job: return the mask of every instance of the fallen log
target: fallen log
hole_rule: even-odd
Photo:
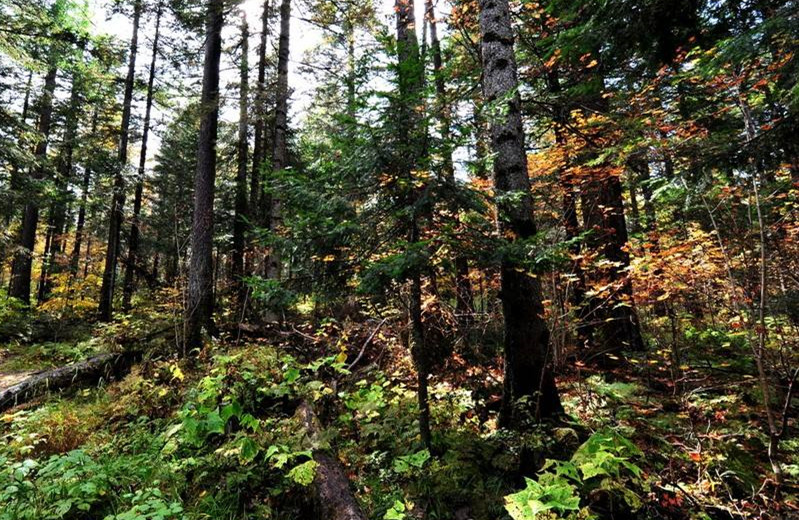
[[[127,372],[137,357],[137,353],[129,352],[125,353],[102,353],[89,358],[84,361],[37,373],[15,385],[0,391],[0,412],[27,402],[46,393],[58,391],[68,388],[77,388],[93,385],[103,380],[109,380],[119,377]]]
[[[367,520],[351,491],[343,468],[339,461],[318,448],[313,447],[313,459],[317,464],[315,476],[312,484],[316,514],[315,518],[322,520]],[[302,402],[298,407],[297,412],[313,443],[318,439],[322,431],[320,423],[310,405],[306,402]]]

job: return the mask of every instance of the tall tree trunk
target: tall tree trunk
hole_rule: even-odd
[[[290,33],[291,0],[282,0],[280,10],[280,30],[278,56],[275,115],[272,160],[272,171],[279,176],[281,172],[288,164],[287,142],[288,118],[288,72]],[[277,235],[281,227],[282,221],[280,199],[273,194],[270,198],[269,228],[273,236]],[[268,257],[266,275],[268,279],[276,280],[280,278],[282,261],[279,247],[273,245]]]
[[[16,204],[20,196],[19,191],[22,181],[21,177],[22,173],[18,163],[15,162],[11,168],[11,175],[9,181],[11,192],[14,198],[12,199],[13,203],[7,207],[3,208],[3,220],[7,230],[16,211]],[[28,75],[22,109],[20,116],[20,120],[21,126],[17,135],[18,141],[22,147],[26,147],[26,141],[24,138],[24,128],[27,123],[30,105],[30,98],[32,89],[33,71],[31,70]],[[5,257],[1,257],[0,263],[4,263]]]
[[[89,189],[92,172],[90,166],[85,166],[81,187],[81,196],[76,226],[74,243],[70,261],[70,274],[73,279],[77,276],[84,230]],[[91,129],[91,135],[96,134],[98,119],[98,110],[95,108],[92,118]]]
[[[480,0],[479,22],[482,41],[483,86],[486,103],[502,103],[502,108],[490,121],[492,150],[494,154],[494,184],[496,192],[499,236],[515,240],[531,239],[536,233],[528,172],[514,49],[514,39],[508,0]],[[559,414],[563,412],[553,373],[548,328],[543,316],[544,311],[540,283],[512,258],[506,256],[501,263],[501,284],[500,293],[505,323],[504,351],[505,367],[503,403],[500,420],[503,425],[517,425],[528,413],[532,418],[539,419]],[[521,398],[527,398],[525,410],[518,404]]]
[[[160,24],[162,12],[162,5],[159,1],[156,12],[155,29],[152,47],[152,54],[149,71],[142,139],[134,198],[133,211],[128,248],[128,254],[123,285],[123,301],[122,306],[125,311],[129,310],[134,289],[134,275],[138,260],[137,256],[140,242],[140,219],[147,154],[147,150],[151,119],[151,113],[154,91],[154,83],[156,71],[158,45],[160,33]]]
[[[349,124],[355,124],[356,112],[356,77],[357,73],[356,66],[356,49],[355,26],[353,19],[353,2],[349,1],[347,5],[343,27],[347,43],[347,73],[346,77],[347,95],[347,114],[350,120]]]
[[[417,169],[424,143],[424,129],[420,127],[419,114],[422,101],[423,69],[415,27],[414,10],[414,0],[395,0],[397,41],[399,96],[398,116],[400,175],[405,181],[402,195],[410,212],[408,227],[408,243],[413,244],[420,240],[418,202],[414,187],[413,172]],[[417,266],[412,272],[409,282],[409,346],[417,373],[420,434],[422,442],[430,449],[431,443],[428,381],[430,370],[430,361],[426,346],[422,314],[421,266]]]
[[[592,233],[588,239],[588,245],[597,251],[612,264],[603,275],[615,285],[610,296],[594,300],[591,304],[591,317],[596,324],[594,337],[595,347],[589,354],[589,359],[601,365],[611,365],[617,362],[623,347],[633,350],[643,350],[643,344],[638,321],[633,302],[632,285],[628,270],[630,263],[630,256],[626,249],[628,236],[623,206],[623,194],[621,182],[618,176],[601,167],[593,170],[581,188],[584,228]]]
[[[245,235],[247,224],[247,191],[248,169],[248,84],[249,80],[248,47],[249,32],[246,20],[243,16],[241,30],[241,51],[240,70],[238,148],[238,165],[236,181],[235,204],[235,212],[233,228],[232,276],[238,305],[240,309],[244,306],[246,295],[246,287],[242,279],[244,275],[244,257]]]
[[[214,332],[213,317],[213,238],[214,194],[216,166],[216,146],[219,105],[219,86],[221,47],[221,33],[224,15],[224,0],[207,0],[205,52],[201,104],[202,115],[198,140],[197,166],[195,176],[195,191],[187,306],[186,311],[186,341],[184,354],[202,347],[202,329]]]
[[[426,18],[429,22],[435,86],[437,109],[442,141],[443,171],[445,181],[454,187],[455,183],[454,167],[452,157],[451,134],[451,109],[448,102],[443,72],[443,62],[440,41],[438,37],[433,0],[425,0],[425,8]],[[462,254],[457,254],[454,260],[455,274],[456,312],[461,318],[461,323],[468,323],[468,317],[473,313],[473,293],[469,276],[469,270],[468,259]],[[453,204],[452,210],[457,217],[459,209],[456,204]]]
[[[56,172],[56,183],[57,190],[56,199],[51,203],[50,234],[50,241],[44,253],[37,301],[41,304],[48,300],[52,289],[52,277],[61,270],[61,260],[60,255],[65,244],[64,236],[65,232],[68,197],[68,189],[73,168],[73,158],[76,141],[76,135],[80,113],[81,92],[82,87],[78,72],[73,72],[69,107],[66,119],[66,125],[62,147],[59,154]]]
[[[0,234],[0,284],[5,284],[5,270],[7,255],[9,254],[8,241],[9,235],[8,231],[17,208],[17,204],[20,198],[21,171],[18,163],[16,161],[11,167],[9,183],[10,193],[11,197],[6,206],[0,210],[3,216],[3,230]],[[27,123],[33,77],[33,71],[31,70],[28,75],[22,109],[20,116],[20,128],[16,135],[21,147],[25,147],[24,132],[24,128]]]
[[[26,304],[30,303],[31,278],[32,262],[39,217],[38,193],[29,199],[24,208],[19,244],[12,263],[11,280],[9,291],[9,296],[18,298]],[[56,83],[57,70],[56,66],[50,66],[46,75],[43,92],[39,105],[38,142],[35,149],[37,164],[33,170],[31,176],[34,183],[46,176],[46,169],[47,149],[49,142],[52,119],[53,99]]]
[[[138,35],[139,25],[142,9],[142,0],[136,0],[134,5],[133,30],[130,45],[128,67],[125,86],[119,144],[111,207],[109,215],[109,230],[98,312],[100,321],[108,322],[112,319],[113,309],[113,299],[116,280],[117,263],[120,247],[121,229],[124,218],[125,186],[124,172],[127,166],[127,151],[129,136],[129,129],[135,73],[135,68],[138,49]]]
[[[260,214],[259,207],[261,192],[261,167],[264,160],[266,151],[265,142],[266,114],[266,78],[267,56],[267,42],[269,34],[270,0],[264,0],[261,22],[262,22],[258,52],[258,72],[254,111],[255,117],[252,168],[250,183],[249,217],[254,224]]]
[[[623,189],[620,177],[606,160],[589,169],[580,187],[584,230],[590,233],[586,241],[588,246],[609,261],[609,267],[595,269],[590,275],[596,283],[603,285],[611,284],[611,292],[589,302],[591,319],[594,323],[593,347],[587,352],[587,359],[596,364],[608,366],[618,364],[623,348],[638,351],[643,350],[644,346],[633,298],[632,280],[629,274],[630,257],[627,251],[628,234],[623,201]],[[601,96],[605,83],[601,63],[590,78],[594,91],[584,103],[595,113],[607,114],[609,109],[607,100]],[[583,162],[596,162],[601,144],[590,142]],[[600,56],[598,49],[594,55]]]

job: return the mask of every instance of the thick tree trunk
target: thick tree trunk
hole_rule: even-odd
[[[22,404],[50,392],[83,387],[96,384],[100,381],[119,377],[127,372],[137,355],[133,353],[103,353],[90,358],[84,361],[36,374],[12,387],[0,391],[0,412]]]
[[[195,175],[195,191],[187,308],[186,313],[186,338],[184,354],[202,347],[202,334],[204,328],[213,333],[213,235],[214,195],[216,164],[216,146],[219,105],[219,77],[221,50],[221,32],[223,24],[224,10],[224,0],[208,0],[207,7],[205,53],[201,104],[202,116],[198,141],[197,167]]]
[[[130,44],[128,65],[123,102],[123,108],[113,193],[109,218],[109,230],[98,312],[100,321],[108,322],[112,319],[113,311],[113,301],[116,279],[117,263],[120,247],[121,230],[124,218],[125,186],[124,172],[127,166],[130,116],[135,75],[135,68],[138,49],[138,35],[139,25],[142,9],[142,0],[136,0],[134,5],[133,30]]]
[[[123,299],[122,306],[125,311],[129,310],[134,290],[134,277],[138,259],[138,252],[140,240],[140,219],[147,155],[147,151],[154,91],[154,83],[156,71],[158,45],[160,33],[160,24],[162,12],[162,6],[159,1],[156,12],[155,29],[152,47],[152,55],[150,64],[142,139],[134,198],[133,211],[128,248],[128,254],[123,284]]]
[[[315,447],[322,434],[322,428],[311,406],[306,402],[302,402],[296,411],[312,443],[313,460],[317,463],[316,470],[312,486],[315,510],[315,518],[326,520],[363,520],[367,518],[361,510],[349,487],[349,481],[343,468],[337,458],[322,451]]]
[[[594,338],[596,346],[589,354],[589,359],[600,364],[613,364],[620,355],[621,349],[625,347],[634,350],[643,350],[643,344],[638,321],[633,302],[632,287],[628,272],[630,258],[626,248],[628,237],[624,213],[622,185],[618,176],[600,167],[592,173],[582,187],[582,204],[585,230],[591,231],[588,241],[589,246],[595,249],[612,264],[607,273],[607,277],[616,287],[610,296],[591,303],[591,317],[596,324]]]
[[[494,184],[498,201],[497,208],[499,236],[514,240],[522,240],[534,237],[537,231],[533,215],[533,203],[530,191],[514,49],[514,37],[507,0],[480,0],[480,26],[484,72],[483,86],[486,103],[503,103],[502,110],[490,121],[492,149],[494,153]],[[563,412],[552,369],[552,357],[539,280],[524,269],[512,258],[506,256],[501,263],[501,287],[500,292],[505,322],[505,377],[501,423],[507,425],[517,425],[528,413],[534,420],[557,415]],[[526,409],[520,408],[518,400],[528,398]]]
[[[238,155],[237,159],[238,165],[236,180],[235,205],[235,213],[233,227],[233,248],[231,262],[232,276],[236,298],[239,309],[244,307],[246,296],[246,287],[243,281],[244,271],[244,260],[245,234],[247,226],[247,191],[248,169],[248,74],[249,70],[248,61],[248,46],[249,32],[246,18],[242,18],[241,48],[239,102]]]
[[[272,157],[272,171],[278,175],[288,164],[287,134],[288,126],[288,73],[290,30],[291,0],[282,0],[280,10],[280,31],[278,53],[275,114]],[[269,228],[273,236],[277,236],[282,225],[281,204],[280,198],[273,194],[270,198]],[[266,266],[266,278],[274,280],[279,279],[281,274],[282,260],[279,247],[274,245],[270,251]]]
[[[24,208],[19,244],[12,263],[11,280],[9,291],[9,296],[17,298],[26,304],[30,304],[31,278],[32,263],[39,217],[38,194],[29,199]],[[46,169],[47,149],[49,142],[52,119],[53,99],[56,83],[57,69],[54,65],[48,69],[39,108],[38,141],[35,150],[35,155],[38,163],[31,176],[34,183],[46,176]]]

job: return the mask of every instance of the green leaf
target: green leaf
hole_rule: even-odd
[[[404,503],[399,500],[395,500],[395,501],[391,508],[387,511],[383,517],[383,520],[404,520],[406,517],[405,513],[406,507]]]
[[[298,379],[300,375],[300,370],[296,368],[292,368],[287,370],[284,374],[284,382],[290,384],[294,383]]]
[[[224,434],[226,421],[223,420],[218,410],[218,409],[208,413],[203,423],[204,431],[205,429],[205,436],[216,433],[219,434]]]
[[[249,463],[256,457],[260,450],[259,446],[251,439],[248,437],[243,437],[240,442],[240,447],[239,458],[242,463]]]
[[[226,423],[232,416],[240,417],[242,413],[242,408],[238,401],[233,401],[232,403],[225,405],[222,409],[220,416],[222,420]]]
[[[312,460],[309,460],[296,466],[289,471],[287,475],[290,480],[303,486],[307,486],[313,482],[315,475],[316,469],[318,465],[316,461]]]

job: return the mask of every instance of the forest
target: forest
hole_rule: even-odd
[[[799,519],[799,2],[787,0],[0,0],[0,520],[736,520]]]

